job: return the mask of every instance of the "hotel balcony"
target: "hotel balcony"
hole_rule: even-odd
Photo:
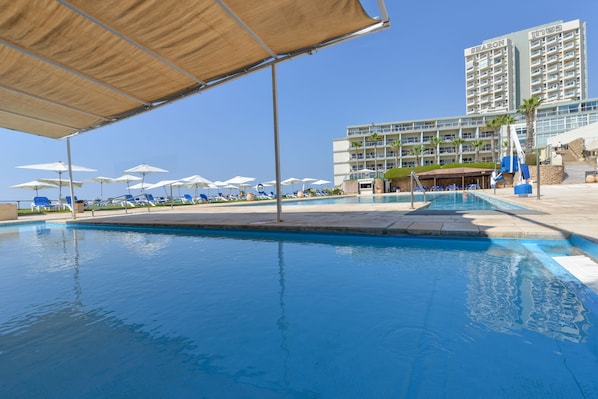
[[[555,63],[559,61],[559,57],[555,55],[548,57],[546,61],[546,64],[551,64]]]
[[[567,70],[569,70],[573,68],[577,68],[577,66],[575,62],[569,62],[564,65],[564,69]]]
[[[559,90],[559,85],[555,84],[556,85],[552,85],[547,88],[547,92],[550,93],[554,92]]]

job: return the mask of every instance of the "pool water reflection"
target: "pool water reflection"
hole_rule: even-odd
[[[73,229],[50,225],[25,225],[0,228],[0,251],[3,255],[0,284],[0,397],[98,398],[103,397],[250,398],[543,397],[598,397],[598,366],[597,297],[572,278],[557,275],[535,258],[525,245],[545,245],[563,254],[573,250],[566,241],[471,240],[278,233],[218,232],[185,230]]]

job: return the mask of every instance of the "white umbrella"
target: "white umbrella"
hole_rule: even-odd
[[[57,172],[59,176],[58,180],[62,182],[62,173],[69,171],[69,165],[61,161],[56,162],[39,164],[33,164],[29,165],[17,166],[17,168],[23,168],[32,169],[53,171]],[[96,171],[95,169],[74,165],[71,164],[71,170],[75,172],[92,172]],[[61,198],[61,189],[63,185],[61,182],[58,186],[59,186],[59,201]]]
[[[329,181],[320,179],[320,180],[315,181],[310,184],[317,185],[330,184],[331,182]]]
[[[281,181],[282,186],[283,185],[289,185],[291,186],[291,190],[294,191],[292,186],[297,183],[303,182],[301,181],[303,180],[296,178],[292,177]]]
[[[126,174],[114,179],[114,182],[119,182],[126,183],[127,185],[129,195],[130,193],[130,185],[129,187],[130,182],[142,180],[142,178],[135,176]]]
[[[149,173],[163,173],[168,172],[167,170],[157,167],[143,163],[127,170],[123,171],[123,173],[140,173],[142,176],[142,184],[144,181],[145,175]],[[142,191],[143,193],[143,189],[142,187]]]
[[[9,187],[12,188],[17,188],[24,189],[35,190],[36,194],[35,196],[37,197],[39,193],[38,194],[38,190],[46,188],[55,188],[59,186],[45,182],[42,182],[38,180],[28,182],[15,185]]]
[[[199,196],[198,195],[198,189],[201,188],[207,188],[212,183],[210,180],[203,177],[199,175],[194,175],[180,180],[183,184],[184,182],[183,186],[194,189],[195,191],[195,197]]]
[[[86,180],[93,182],[97,182],[100,183],[101,188],[101,192],[100,199],[104,198],[103,197],[103,184],[106,183],[110,183],[114,182],[114,179],[109,177],[99,176]]]
[[[129,187],[131,189],[135,190],[139,189],[142,190],[142,191],[151,187],[155,184],[153,183],[143,182],[143,181]]]
[[[250,182],[255,180],[255,178],[249,177],[240,176],[237,176],[225,181],[226,182],[224,183],[238,185],[245,183]]]
[[[56,187],[63,186],[69,186],[70,183],[72,183],[74,187],[82,187],[83,183],[84,182],[78,181],[74,181],[70,182],[67,180],[63,180],[56,178],[39,178],[38,181],[47,183],[55,185]]]
[[[304,191],[305,189],[305,183],[310,183],[315,181],[318,179],[312,178],[307,178],[307,177],[300,180],[304,183],[303,185],[302,188]]]
[[[231,184],[227,184],[221,187],[224,188],[229,189],[229,195],[230,195],[233,189],[238,190],[239,188],[238,186]]]
[[[166,193],[166,196],[170,196],[172,207],[173,203],[172,187],[184,185],[184,182],[181,180],[162,180],[158,182],[147,186],[144,188],[147,190],[156,189],[154,188],[164,187],[164,189]],[[166,186],[170,186],[170,195],[166,192]]]

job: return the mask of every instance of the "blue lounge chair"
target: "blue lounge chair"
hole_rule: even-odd
[[[209,202],[209,198],[204,194],[199,194],[199,198],[200,198],[202,202]]]
[[[184,194],[182,198],[181,196],[181,202],[184,204],[190,203],[191,204],[195,204],[195,202],[191,196],[192,195],[186,194]]]
[[[38,196],[33,198],[33,201],[31,206],[32,212],[35,208],[39,213],[42,209],[47,210],[55,210],[57,209],[57,205],[51,203],[51,201],[46,197],[42,197]]]
[[[65,197],[66,201],[66,205],[72,212],[73,206],[71,196],[67,196]],[[77,196],[75,196],[75,201],[77,201]]]
[[[126,194],[123,196],[124,198],[121,202],[121,206],[125,207],[128,206],[135,207],[135,206],[137,202],[134,197],[130,194]]]

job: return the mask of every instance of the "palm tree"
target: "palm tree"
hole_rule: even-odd
[[[374,169],[374,175],[377,179],[377,143],[378,141],[381,137],[378,133],[374,132],[369,137],[370,140],[374,141],[374,156],[375,160]]]
[[[480,146],[481,148],[484,144],[484,142],[478,139],[474,141],[470,144],[474,147],[475,151],[475,162],[479,162],[479,158]]]
[[[459,163],[460,153],[460,149],[462,144],[466,142],[465,141],[463,138],[458,137],[452,140],[452,144],[455,145],[456,149],[456,158],[455,163]]]
[[[440,156],[439,147],[438,149],[439,144],[443,142],[443,140],[438,136],[432,137],[429,141],[430,146],[434,149],[434,153],[436,156],[436,163],[440,165]]]
[[[504,117],[500,116],[486,122],[486,127],[492,129],[491,144],[491,148],[492,162],[495,162],[496,160],[495,136],[498,135],[498,131],[499,131],[502,125],[502,120],[503,118]]]
[[[398,163],[399,165],[398,159],[399,155],[399,151],[402,146],[402,144],[401,140],[395,139],[397,140],[393,140],[390,144],[390,147],[393,151],[395,154],[395,168],[398,168]]]
[[[420,159],[422,154],[424,150],[424,146],[422,145],[421,145],[413,147],[410,151],[410,154],[415,156],[416,158],[416,166],[420,166]]]
[[[501,120],[502,124],[507,126],[507,135],[508,143],[512,143],[511,138],[511,124],[515,123],[516,119],[511,116],[507,114],[506,114],[501,117]],[[510,156],[513,154],[507,154]]]
[[[353,142],[352,143],[352,148],[356,149],[356,150],[362,147],[364,145],[360,142],[355,141]],[[356,158],[356,164],[360,163],[359,162],[357,155]],[[365,167],[365,157],[364,159],[364,169]]]
[[[543,100],[535,95],[533,95],[528,99],[524,99],[522,103],[518,109],[518,112],[524,114],[526,119],[526,136],[525,153],[530,154],[534,145],[534,123],[536,115],[536,109],[542,104]]]

